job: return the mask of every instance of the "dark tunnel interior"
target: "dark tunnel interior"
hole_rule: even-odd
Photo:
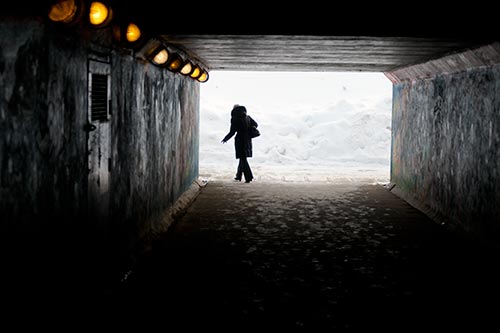
[[[497,14],[490,3],[457,4],[415,3],[411,4],[307,3],[281,5],[255,2],[236,5],[177,3],[109,1],[113,19],[99,27],[89,24],[90,0],[72,0],[83,14],[70,23],[52,22],[47,15],[54,1],[25,1],[3,3],[0,18],[0,231],[2,279],[2,321],[22,327],[94,324],[100,320],[110,323],[188,329],[254,330],[259,329],[352,331],[374,329],[417,331],[432,328],[493,330],[496,326],[499,272],[497,267],[500,239],[500,45]],[[391,170],[389,184],[325,184],[319,185],[223,181],[203,183],[199,178],[199,133],[201,76],[213,70],[381,72],[392,82]],[[131,22],[137,23],[142,34],[138,40],[128,43],[121,29]],[[192,68],[188,75],[179,71],[189,62]]]

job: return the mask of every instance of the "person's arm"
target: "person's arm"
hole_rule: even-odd
[[[231,125],[229,133],[223,138],[221,142],[224,143],[225,143],[235,135],[236,131],[236,129],[232,121],[231,120]]]

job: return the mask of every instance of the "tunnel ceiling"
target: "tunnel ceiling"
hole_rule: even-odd
[[[385,72],[409,65],[420,63],[451,53],[471,47],[472,43],[450,38],[446,39],[437,39],[421,37],[353,36],[284,35],[224,35],[161,35],[162,39],[170,44],[185,48],[205,63],[212,70],[253,71],[350,71]]]
[[[357,71],[386,72],[486,44],[498,37],[497,18],[494,10],[488,10],[480,6],[444,6],[440,9],[436,3],[426,4],[425,1],[402,7],[374,2],[328,2],[312,0],[295,4],[275,5],[269,1],[219,4],[215,2],[201,8],[195,6],[185,11],[156,11],[149,6],[128,8],[124,11],[141,18],[149,30],[157,34],[167,42],[183,47],[200,59],[212,70],[273,71]],[[143,4],[154,4],[156,0],[142,0]],[[124,2],[118,2],[127,7]]]
[[[209,70],[274,71],[356,71],[385,72],[459,52],[499,40],[499,34],[497,12],[487,4],[481,5],[479,0],[468,6],[449,5],[421,2],[403,7],[379,3],[337,2],[329,4],[325,2],[312,0],[300,3],[283,5],[257,1],[237,3],[214,2],[203,6],[188,2],[163,2],[156,0],[142,0],[138,3],[119,0],[108,0],[112,5],[116,21],[132,21],[138,23],[147,35],[156,37],[184,49],[194,57],[205,63]],[[24,15],[32,14],[45,16],[47,5],[51,0],[27,0],[7,3],[4,12],[13,12]]]

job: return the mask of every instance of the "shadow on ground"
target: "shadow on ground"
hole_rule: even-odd
[[[249,184],[218,181],[211,182],[204,188],[187,212],[155,246],[151,252],[139,260],[137,267],[108,299],[110,306],[123,315],[167,328],[244,331],[267,329],[316,331],[364,331],[382,329],[402,332],[441,329],[492,329],[498,309],[498,279],[496,255],[473,241],[451,232],[434,222],[380,185],[358,184],[256,183]]]

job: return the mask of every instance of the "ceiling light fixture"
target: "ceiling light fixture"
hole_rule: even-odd
[[[208,71],[204,70],[203,69],[201,75],[196,79],[200,82],[203,83],[207,81],[208,81],[209,76]]]
[[[179,54],[175,53],[174,53],[171,58],[167,65],[167,69],[173,72],[177,72],[180,71],[181,68],[183,63],[183,60]]]
[[[137,42],[140,38],[142,34],[141,31],[138,26],[134,23],[129,23],[126,28],[126,40],[131,43]]]
[[[113,14],[111,7],[103,2],[93,1],[90,5],[88,15],[89,21],[92,26],[97,27],[102,27],[107,25],[111,21]]]
[[[152,54],[151,58],[150,58],[152,63],[158,66],[162,66],[166,65],[170,57],[170,53],[167,49],[163,47],[159,47],[159,48],[155,50]]]
[[[48,16],[51,21],[60,23],[71,24],[76,22],[80,18],[79,14],[82,10],[83,5],[81,1],[77,0],[58,0],[53,2],[48,11]]]
[[[120,20],[120,22],[113,25],[113,35],[115,39],[122,47],[129,48],[136,50],[142,47],[146,43],[146,39],[144,34],[137,24],[133,23],[134,22]]]
[[[194,68],[194,67],[191,61],[189,59],[185,61],[180,70],[180,72],[181,74],[186,76],[191,74]]]
[[[202,73],[201,68],[197,65],[196,65],[193,70],[191,74],[189,76],[194,79],[197,79]]]

